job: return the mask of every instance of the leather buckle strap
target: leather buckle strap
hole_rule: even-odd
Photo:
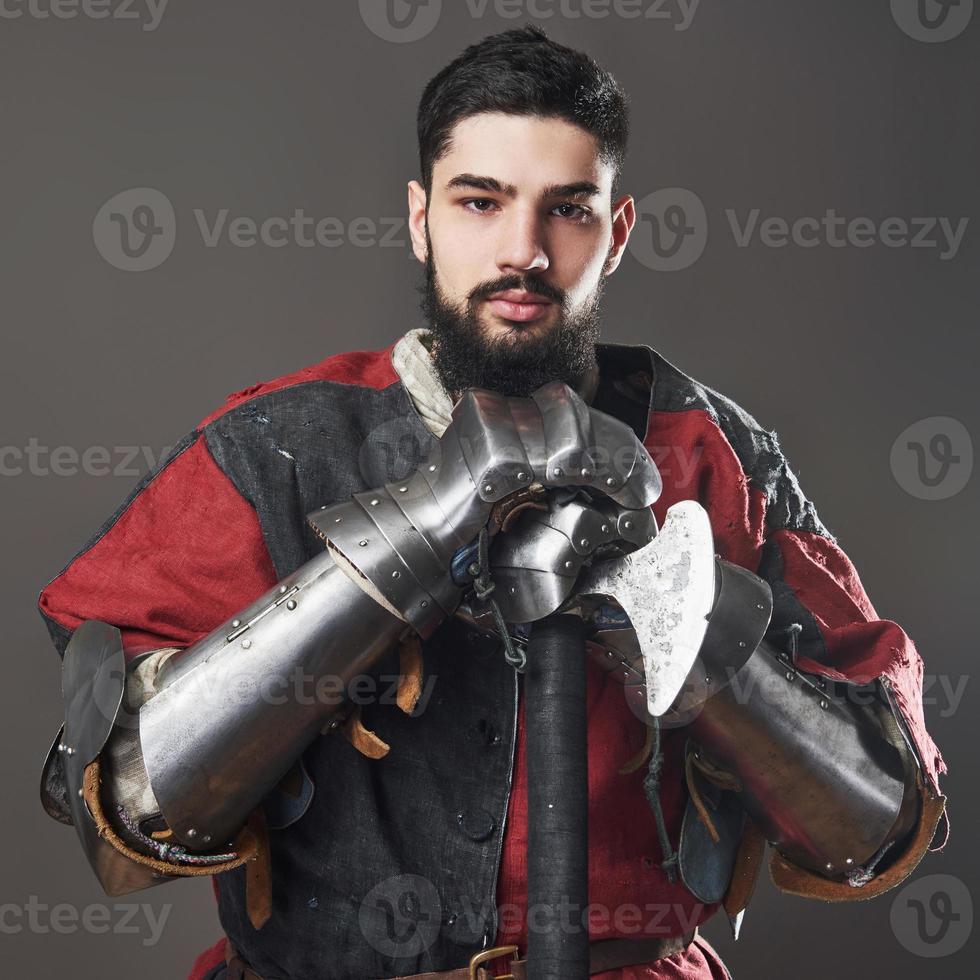
[[[682,951],[699,935],[696,927],[681,937],[632,939],[614,938],[590,942],[590,976],[621,967],[650,963]],[[527,960],[518,958],[518,946],[501,946],[478,952],[472,957],[468,966],[451,970],[404,976],[397,980],[527,980]],[[227,980],[263,980],[237,953],[229,940],[226,947]],[[487,963],[505,956],[511,956],[509,966],[510,972],[495,978],[490,975]]]

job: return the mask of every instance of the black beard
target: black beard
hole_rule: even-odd
[[[442,383],[455,401],[465,389],[473,387],[494,390],[505,395],[527,397],[544,384],[557,379],[578,390],[597,364],[596,346],[600,333],[599,300],[603,291],[605,276],[601,280],[591,302],[580,312],[570,316],[560,292],[531,273],[506,277],[479,285],[470,296],[464,313],[443,300],[436,283],[430,242],[425,264],[425,285],[420,287],[422,312],[433,335],[432,359]],[[541,337],[516,336],[523,328],[516,326],[513,335],[492,342],[484,336],[477,314],[480,302],[491,294],[508,289],[522,289],[543,295],[561,304],[557,324]]]

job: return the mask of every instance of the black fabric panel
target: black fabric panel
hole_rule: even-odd
[[[764,493],[767,499],[766,521],[770,528],[812,531],[834,541],[834,537],[819,519],[814,505],[804,494],[779,444],[776,434],[761,427],[754,417],[731,399],[687,376],[659,354],[655,354],[655,376],[653,398],[653,410],[663,412],[675,412],[699,409],[706,411],[716,422],[732,447],[752,485]]]

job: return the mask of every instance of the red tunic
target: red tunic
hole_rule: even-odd
[[[127,657],[162,646],[188,646],[273,585],[277,578],[254,510],[215,463],[203,439],[196,440],[135,491],[99,533],[40,594],[39,606],[56,638],[90,617],[110,622],[121,628]],[[661,526],[669,505],[693,497],[707,508],[720,557],[758,572],[764,548],[781,559],[781,577],[820,632],[826,664],[800,656],[801,670],[863,682],[886,674],[932,786],[946,767],[924,724],[921,697],[922,662],[911,640],[896,623],[879,619],[849,559],[819,522],[786,521],[781,493],[798,485],[786,466],[776,488],[749,471],[725,431],[714,400],[689,396],[686,404],[651,405],[645,443],[660,470],[665,490],[653,509]],[[662,859],[652,815],[642,789],[644,769],[622,776],[617,770],[643,747],[646,728],[628,707],[622,687],[608,674],[590,666],[588,693],[590,832],[590,934],[594,937],[675,936],[710,917],[718,906],[699,903],[679,882],[670,885],[659,866]],[[519,707],[516,754],[497,893],[500,910],[498,944],[517,942],[525,950],[527,798],[523,703]],[[308,380],[325,379],[380,389],[400,382],[390,360],[393,345],[382,351],[341,354],[295,373],[236,393],[200,426],[253,397]],[[704,980],[728,976],[720,958],[702,938],[684,952],[650,966],[609,971],[603,978]],[[669,837],[676,842],[687,795],[681,764],[682,731],[667,731],[663,739],[662,803]],[[224,957],[224,938],[198,958],[189,978],[199,980]],[[700,395],[720,396],[686,379]]]

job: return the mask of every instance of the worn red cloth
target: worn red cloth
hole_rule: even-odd
[[[40,594],[39,606],[53,630],[71,631],[89,617],[110,622],[121,628],[127,657],[162,646],[188,646],[271,587],[277,578],[254,510],[215,463],[203,438],[191,438],[174,459],[126,501],[94,538]],[[887,675],[930,782],[936,787],[945,765],[924,724],[921,695],[922,662],[911,640],[897,624],[879,619],[851,562],[830,535],[793,525],[778,510],[781,493],[753,482],[710,406],[650,411],[646,444],[660,469],[665,490],[653,509],[661,526],[670,504],[695,498],[707,509],[720,556],[756,572],[765,547],[778,549],[782,580],[816,624],[826,651],[825,664],[802,657],[799,666],[815,673],[861,681]],[[617,770],[643,746],[645,729],[610,676],[591,668],[588,688],[590,829],[591,936],[677,935],[714,914],[716,906],[702,906],[680,883],[670,884],[663,873],[655,826],[642,787],[644,769],[622,776]],[[523,703],[519,710],[517,747],[497,895],[501,911],[498,944],[516,941],[525,949],[527,797]],[[237,392],[199,426],[257,395],[312,379],[330,379],[379,389],[398,382],[388,349],[339,355],[299,372]],[[601,975],[608,980],[704,980],[727,977],[727,970],[704,940],[654,966],[626,968]],[[668,832],[676,843],[686,797],[681,763],[682,733],[665,731],[662,800]],[[224,939],[198,957],[189,978],[199,980],[224,958]],[[782,478],[796,486],[788,469]]]

